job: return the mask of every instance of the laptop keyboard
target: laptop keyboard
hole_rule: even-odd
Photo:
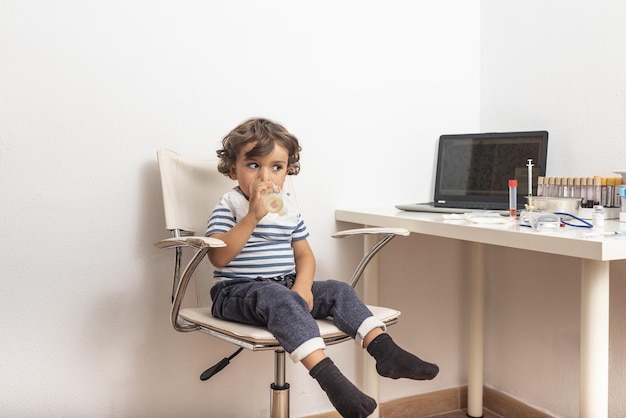
[[[483,202],[479,203],[475,202],[452,202],[448,201],[444,204],[437,204],[437,206],[444,207],[448,207],[465,209],[476,210],[496,210],[500,211],[505,210],[508,208],[502,206],[502,204],[494,203],[491,204]]]

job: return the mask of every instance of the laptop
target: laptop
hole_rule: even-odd
[[[537,177],[545,176],[547,155],[548,131],[516,132],[442,135],[439,139],[434,194],[433,202],[400,204],[396,208],[407,211],[451,213],[463,213],[480,210],[500,212],[509,215],[509,200],[508,181],[515,178],[518,182],[517,193],[517,207],[522,210],[527,201],[528,191],[528,160],[532,158],[532,194],[536,196]]]

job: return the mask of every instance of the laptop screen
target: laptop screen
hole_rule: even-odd
[[[448,135],[442,135],[439,141],[435,190],[435,204],[444,206],[457,203],[484,203],[486,208],[499,208],[506,209],[508,205],[508,179],[518,179],[518,208],[523,208],[528,194],[528,160],[532,159],[533,169],[532,173],[533,196],[536,195],[537,176],[545,176],[546,167],[548,131],[534,131],[532,132],[518,132]]]

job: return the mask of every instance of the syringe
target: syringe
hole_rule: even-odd
[[[527,168],[528,166],[528,205],[530,210],[532,210],[533,206],[532,193],[532,169],[533,165],[532,163],[532,159],[528,159]]]

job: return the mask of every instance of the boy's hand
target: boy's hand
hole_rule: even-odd
[[[264,194],[265,195],[273,190],[273,183],[270,181],[264,181],[260,178],[255,181],[251,183],[250,188],[249,209],[249,213],[255,217],[257,222],[265,216],[268,212],[263,203]]]
[[[315,258],[306,238],[301,240],[293,241],[292,246],[294,250],[294,254],[296,265],[296,279],[292,289],[295,291],[306,301],[310,312],[313,308],[313,302],[312,287],[314,279],[315,269]]]
[[[296,282],[292,288],[292,290],[298,293],[307,303],[310,312],[313,308],[313,297],[312,292],[310,287],[304,286],[299,287],[297,284],[297,279]]]

